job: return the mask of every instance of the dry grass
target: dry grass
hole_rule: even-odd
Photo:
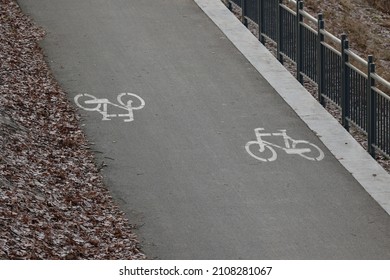
[[[343,33],[347,34],[352,49],[364,59],[369,55],[374,55],[375,61],[377,65],[377,72],[386,79],[390,81],[390,14],[381,11],[385,11],[390,12],[390,0],[305,0],[305,9],[314,15],[319,13],[323,13],[325,21],[325,28],[334,35],[339,36]]]
[[[390,1],[388,0],[368,0],[366,1],[374,7],[384,12],[389,13],[390,13]]]

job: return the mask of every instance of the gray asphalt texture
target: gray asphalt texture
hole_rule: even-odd
[[[114,101],[118,93],[131,92],[143,97],[147,105],[141,110],[134,111],[134,122],[125,122],[120,117],[102,122],[102,114],[80,110],[84,118],[85,130],[96,151],[97,161],[108,164],[102,171],[107,185],[131,222],[139,225],[137,232],[143,244],[143,249],[150,258],[167,259],[390,259],[390,218],[329,152],[293,111],[192,0],[19,0],[22,9],[47,30],[48,34],[42,44],[53,72],[71,100],[78,94],[87,93]],[[263,127],[270,133],[284,128],[291,137],[309,141],[322,149],[326,155],[322,161],[312,161],[278,150],[278,159],[272,162],[259,162],[246,152],[245,143],[255,139],[254,128]]]

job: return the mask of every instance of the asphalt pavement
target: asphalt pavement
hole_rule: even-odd
[[[107,165],[102,170],[107,186],[132,223],[139,225],[137,231],[145,252],[150,258],[167,259],[390,259],[390,217],[386,212],[332,154],[319,138],[200,8],[193,0],[18,0],[23,10],[48,31],[42,45],[55,76],[83,117],[85,131],[93,145],[99,164]],[[264,144],[265,153],[260,153],[261,143]]]

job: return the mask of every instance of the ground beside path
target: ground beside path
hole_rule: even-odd
[[[23,14],[15,2],[10,0],[0,0],[0,191],[0,259],[141,259],[145,256],[140,252],[137,239],[123,213],[113,201],[111,196],[103,184],[102,179],[94,163],[93,155],[88,148],[88,143],[80,127],[75,110],[49,71],[38,43],[44,36],[44,31]]]
[[[117,105],[119,93],[134,93],[145,101],[145,107],[133,111],[134,120],[125,122],[129,117],[107,116],[97,111],[80,111],[84,117],[85,130],[102,164],[105,181],[130,220],[139,224],[138,233],[142,239],[144,249],[148,256],[164,259],[352,259],[359,258],[386,259],[390,257],[390,221],[388,216],[329,152],[293,111],[192,1],[188,0],[105,1],[101,0],[75,1],[44,0],[36,1],[20,0],[21,7],[49,31],[43,45],[55,75],[72,100],[81,94],[87,93],[101,100],[106,99]],[[277,149],[277,160],[270,162],[262,162],[248,155],[245,144],[256,139],[255,128],[262,128],[271,133],[284,128],[292,138],[305,140],[319,147],[326,156],[320,161],[314,161]],[[124,113],[122,109],[101,101],[109,105],[112,114]],[[280,145],[284,144],[278,137],[269,139]]]

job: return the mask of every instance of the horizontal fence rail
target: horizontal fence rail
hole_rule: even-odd
[[[342,125],[349,131],[351,125],[367,135],[368,151],[374,158],[378,152],[390,159],[390,95],[390,83],[376,73],[372,55],[365,60],[350,50],[347,35],[342,35],[340,39],[326,30],[322,14],[318,14],[317,18],[305,11],[303,1],[287,0],[227,0],[228,5],[231,10],[234,5],[241,9],[241,20],[248,28],[248,22],[252,21],[258,26],[259,40],[264,44],[267,40],[277,44],[277,58],[282,63],[287,60],[295,64],[297,78],[302,84],[305,78],[316,84],[318,88],[318,100],[323,106],[327,101],[332,103],[340,109]]]

